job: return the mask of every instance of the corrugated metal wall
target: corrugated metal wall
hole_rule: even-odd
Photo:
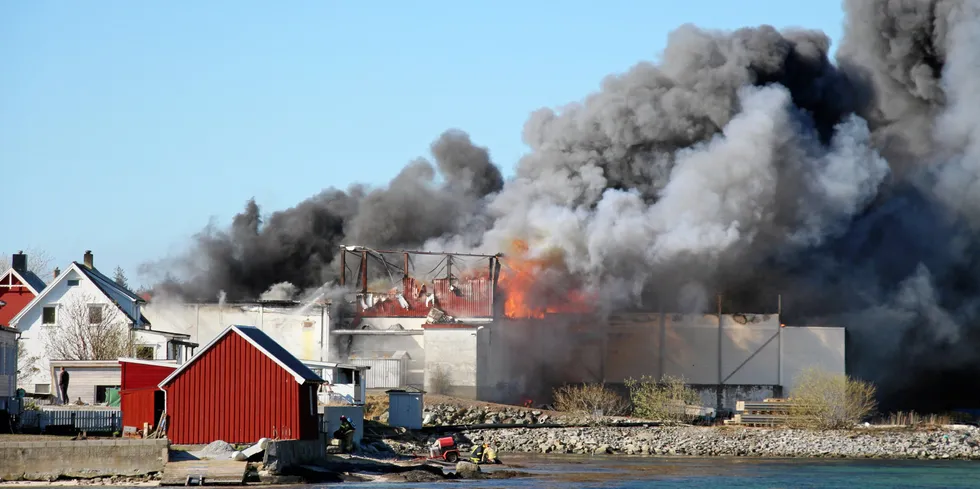
[[[354,365],[367,366],[371,368],[365,373],[365,384],[367,389],[388,388],[394,388],[406,385],[407,363],[407,357],[397,358],[354,358],[352,357],[349,362]]]
[[[410,429],[421,429],[423,418],[423,394],[414,392],[393,392],[389,394],[389,416],[388,425],[395,427],[402,427]]]
[[[301,390],[309,390],[315,386],[301,386],[289,373],[234,332],[230,332],[206,352],[196,358],[191,365],[167,385],[167,411],[170,417],[169,436],[172,442],[178,444],[206,444],[220,439],[230,443],[252,443],[263,437],[285,439],[318,439],[317,415],[308,392],[304,402]],[[304,417],[313,419],[300,421]]]

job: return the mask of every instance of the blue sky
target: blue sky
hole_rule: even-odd
[[[730,29],[750,25],[819,28],[838,41],[843,17],[839,1],[789,2],[782,0],[591,1],[535,2],[501,1],[293,1],[58,2],[0,2],[0,176],[5,198],[0,248],[3,254],[26,248],[45,249],[62,267],[91,248],[98,267],[108,272],[120,264],[135,283],[139,264],[178,252],[212,219],[223,225],[254,196],[265,212],[292,206],[324,188],[362,182],[383,186],[407,161],[427,154],[429,143],[447,128],[461,128],[486,147],[508,176],[524,149],[520,136],[525,119],[534,109],[577,101],[597,88],[602,78],[644,60],[656,60],[671,29],[688,22],[710,28]]]

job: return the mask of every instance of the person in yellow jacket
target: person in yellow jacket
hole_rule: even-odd
[[[496,464],[501,463],[498,457],[495,449],[491,446],[487,446],[484,452],[484,459],[485,463]]]

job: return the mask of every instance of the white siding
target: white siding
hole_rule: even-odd
[[[81,367],[69,366],[65,369],[70,374],[68,393],[69,401],[73,403],[80,399],[84,404],[94,404],[96,400],[96,386],[120,387],[121,383],[121,367]],[[53,368],[50,372],[52,388],[57,394],[60,401],[60,388],[57,387],[59,371]]]

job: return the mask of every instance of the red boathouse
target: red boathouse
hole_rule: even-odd
[[[205,444],[218,440],[234,443],[252,443],[262,438],[317,440],[319,436],[319,418],[317,406],[317,390],[324,380],[257,327],[234,325],[226,329],[196,355],[158,384],[166,392],[167,434],[173,444]]]
[[[124,433],[130,428],[143,431],[145,422],[151,431],[159,421],[164,408],[164,392],[159,388],[158,384],[177,369],[176,361],[168,363],[130,358],[119,358],[121,371],[120,406]]]

